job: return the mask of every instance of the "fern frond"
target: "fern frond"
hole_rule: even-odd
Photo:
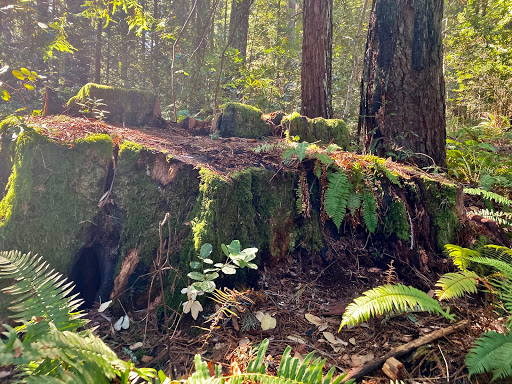
[[[466,357],[466,362],[469,372],[469,378],[473,375],[488,372],[493,372],[493,380],[506,377],[512,375],[512,333],[503,334],[492,331],[489,331],[480,336],[475,342],[475,344]]]
[[[367,291],[347,307],[344,314],[340,325],[340,329],[347,325],[354,325],[367,320],[371,317],[394,311],[398,313],[413,309],[418,306],[423,311],[439,314],[452,321],[454,316],[443,310],[438,302],[423,292],[415,288],[399,284],[397,285],[386,285],[377,287]]]
[[[488,266],[495,269],[502,275],[509,279],[512,279],[512,265],[504,261],[481,256],[477,257],[467,258],[470,262]]]
[[[11,279],[16,282],[12,285],[1,290],[2,292],[15,296],[10,309],[13,313],[12,318],[18,321],[25,319],[35,319],[35,332],[42,331],[47,327],[47,323],[52,322],[59,330],[74,330],[86,323],[86,321],[78,319],[83,315],[77,311],[82,301],[76,299],[77,295],[70,296],[73,287],[71,282],[66,279],[59,273],[49,269],[49,265],[40,257],[31,253],[25,254],[15,251],[0,253],[0,279]]]
[[[341,168],[338,171],[329,173],[328,178],[328,187],[326,192],[324,205],[326,213],[332,218],[339,231],[339,229],[345,215],[350,191],[350,182],[345,172]]]
[[[378,224],[377,211],[377,202],[375,197],[371,191],[365,188],[362,194],[363,218],[366,226],[371,233],[375,232]]]
[[[466,194],[483,197],[485,199],[494,201],[504,206],[508,207],[512,207],[512,200],[510,200],[503,196],[493,192],[487,191],[483,189],[477,188],[464,188],[463,190]]]
[[[350,211],[351,215],[354,216],[357,210],[360,208],[361,204],[361,195],[355,191],[349,195],[348,199],[347,206]]]
[[[503,246],[493,245],[486,245],[480,251],[483,256],[503,261],[511,265],[512,265],[512,249]]]
[[[486,209],[480,209],[473,212],[475,214],[494,221],[499,224],[503,226],[511,226],[512,224],[512,213],[509,212],[497,211]]]
[[[473,257],[477,257],[481,255],[479,252],[466,248],[461,247],[453,244],[445,244],[445,252],[452,260],[455,266],[456,266],[462,271],[466,271],[466,270],[470,263],[469,259]]]
[[[378,158],[374,159],[374,165],[376,169],[377,170],[382,174],[393,184],[398,185],[396,186],[401,186],[401,184],[398,175],[394,174],[391,170],[389,170],[382,159]]]
[[[447,273],[440,278],[436,284],[440,289],[435,291],[436,294],[439,300],[447,300],[453,298],[462,297],[466,293],[477,293],[477,283],[480,278],[474,271],[465,271],[465,272],[453,273]]]

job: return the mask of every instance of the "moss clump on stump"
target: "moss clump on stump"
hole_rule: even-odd
[[[248,105],[237,103],[227,103],[223,108],[222,116],[220,117],[219,130],[220,136],[225,137],[233,137],[254,138],[271,135],[271,130],[269,124],[262,119],[262,111],[254,107]]]
[[[285,130],[288,130],[290,136],[299,136],[302,141],[311,142],[321,141],[324,144],[328,144],[332,142],[347,150],[350,143],[349,130],[345,122],[340,119],[324,119],[320,117],[312,119],[295,112],[283,118],[281,124]]]
[[[30,128],[26,128],[18,137],[15,146],[13,165],[5,196],[0,203],[0,249],[5,250],[15,249],[24,252],[33,252],[42,255],[54,268],[63,273],[69,272],[74,256],[88,239],[88,233],[98,209],[98,202],[104,192],[104,186],[112,155],[112,140],[106,135],[95,135],[76,142],[72,147],[55,143]]]
[[[96,108],[108,112],[105,116],[105,120],[112,122],[120,122],[133,126],[152,125],[161,126],[163,122],[161,115],[159,100],[156,95],[148,91],[127,89],[97,84],[92,83],[88,83],[80,89],[76,96],[72,97],[67,104],[70,113],[74,115],[78,114],[81,108],[78,103],[86,104],[92,101],[101,99],[103,104]]]

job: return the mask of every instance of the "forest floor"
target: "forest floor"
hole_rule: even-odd
[[[292,345],[295,356],[303,356],[312,351],[327,360],[326,367],[335,366],[341,371],[353,369],[372,361],[394,348],[451,325],[447,320],[424,313],[412,313],[402,316],[375,318],[359,326],[337,332],[344,309],[352,300],[366,290],[387,283],[401,282],[392,264],[385,269],[376,267],[362,250],[363,245],[349,239],[342,240],[348,242],[337,246],[350,248],[350,257],[336,257],[328,261],[305,259],[299,256],[285,260],[278,265],[261,270],[257,287],[249,292],[239,312],[239,318],[226,318],[210,329],[211,323],[205,322],[215,311],[214,305],[205,305],[205,316],[194,322],[188,314],[176,320],[170,337],[158,327],[156,310],[127,313],[132,321],[129,330],[115,332],[111,324],[116,321],[109,316],[109,309],[102,314],[95,309],[90,310],[87,316],[107,343],[123,358],[136,359],[138,365],[162,369],[176,380],[191,373],[195,354],[200,352],[205,360],[224,365],[226,373],[242,364],[247,355],[246,345],[255,345],[265,338],[270,338],[269,352],[277,365],[286,345]],[[146,127],[134,129],[81,118],[53,116],[31,118],[43,133],[56,140],[69,143],[94,133],[110,134],[116,144],[128,139],[187,163],[209,167],[228,177],[233,172],[253,166],[279,170],[283,166],[280,152],[256,153],[253,149],[266,141],[237,138],[218,138],[191,135],[177,124],[171,124],[165,129]],[[465,356],[474,341],[484,330],[500,329],[490,304],[484,304],[485,297],[467,297],[454,302],[450,309],[458,321],[469,320],[469,325],[454,333],[421,346],[398,358],[406,367],[406,383],[486,383],[488,378],[468,378],[464,362]],[[276,328],[263,332],[255,315],[260,311],[276,319]],[[363,379],[363,383],[388,383],[389,379],[378,368]],[[435,280],[417,273],[406,277],[405,284],[419,278],[422,286],[434,287]],[[280,138],[269,138],[267,142],[276,142]]]

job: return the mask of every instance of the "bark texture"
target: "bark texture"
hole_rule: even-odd
[[[302,101],[301,114],[311,118],[319,117],[328,118],[332,118],[332,96],[331,92],[332,76],[332,20],[333,0],[304,0],[303,7],[303,34],[302,57],[301,86],[301,97]]]
[[[442,47],[441,24],[443,12],[443,0],[374,0],[370,21],[363,73],[359,125],[359,132],[363,131],[365,139],[365,149],[386,157],[393,153],[400,159],[413,159],[418,166],[446,166],[445,141],[446,137],[445,118],[445,86],[442,69]]]
[[[247,53],[247,44],[249,25],[249,10],[253,0],[233,0],[231,6],[231,10],[229,28],[229,35],[231,39],[230,47],[238,50],[241,58],[245,58]]]

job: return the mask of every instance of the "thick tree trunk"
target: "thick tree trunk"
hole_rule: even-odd
[[[249,25],[249,13],[252,0],[232,0],[231,9],[229,28],[229,36],[231,40],[230,47],[238,50],[241,58],[245,59],[247,52],[247,45]]]
[[[302,102],[301,113],[311,118],[319,117],[332,118],[332,96],[331,92],[332,72],[332,20],[333,0],[304,0],[303,11],[303,35],[302,58],[301,87],[301,94]]]
[[[394,153],[401,159],[407,158],[415,161],[418,166],[446,166],[445,141],[446,137],[445,118],[445,87],[442,69],[442,46],[441,25],[443,10],[443,0],[374,0],[369,28],[362,83],[362,95],[360,108],[359,131],[363,130],[366,150],[386,157]]]

